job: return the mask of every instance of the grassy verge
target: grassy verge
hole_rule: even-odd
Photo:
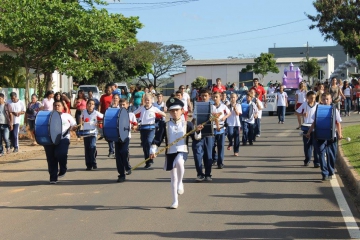
[[[346,137],[350,137],[352,141],[348,142],[343,139],[341,143],[342,143],[342,148],[346,157],[347,157],[352,165],[360,175],[360,126],[358,125],[354,125],[356,126],[351,126],[343,128],[343,136]]]

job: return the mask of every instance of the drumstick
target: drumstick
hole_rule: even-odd
[[[344,139],[348,142],[352,141],[351,140],[351,138],[349,137],[342,137],[342,139]],[[306,134],[302,132],[299,132],[299,136],[305,136]]]
[[[196,131],[197,131],[197,128],[195,126],[194,129],[191,131],[187,133],[183,136],[178,138],[171,143],[156,152],[155,155],[158,155],[163,152],[170,148],[172,146],[179,142],[181,140],[185,138],[190,135]],[[198,124],[203,126],[205,125],[210,121],[215,121],[216,118],[219,118],[215,116],[211,116],[208,120],[200,124]],[[148,158],[138,164],[136,166],[132,167],[132,170],[134,170],[140,166],[144,163],[152,159],[150,158]],[[224,126],[219,129],[226,127]]]

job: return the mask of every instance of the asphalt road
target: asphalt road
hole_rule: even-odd
[[[233,157],[230,151],[225,151],[225,169],[213,169],[213,183],[198,183],[194,182],[196,175],[192,154],[186,163],[185,182],[185,193],[179,197],[179,208],[175,210],[168,209],[172,202],[170,190],[170,174],[162,170],[164,156],[158,157],[152,170],[134,170],[125,183],[116,183],[117,175],[114,159],[107,158],[107,146],[105,141],[98,141],[98,171],[85,171],[85,165],[82,145],[73,145],[69,151],[68,174],[56,185],[49,185],[45,156],[35,159],[29,156],[29,160],[0,165],[0,239],[187,239],[350,239],[349,234],[333,190],[331,182],[321,182],[320,170],[309,167],[303,167],[302,143],[297,130],[294,116],[288,116],[284,125],[278,125],[276,117],[266,117],[262,119],[262,135],[253,146],[240,147],[240,157]],[[132,166],[141,161],[142,152],[140,146],[139,134],[134,134],[130,146]],[[349,205],[357,222],[359,216],[350,200]],[[344,120],[354,123],[359,120],[359,115]],[[337,177],[345,197],[349,200],[349,196],[341,184],[341,180]]]

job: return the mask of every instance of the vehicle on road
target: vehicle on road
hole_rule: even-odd
[[[270,117],[271,116],[276,115],[277,110],[276,101],[276,93],[271,93],[273,94],[267,94],[266,97],[267,104],[266,108],[263,109],[263,112],[268,112]],[[286,108],[286,112],[289,113],[294,112],[295,110],[295,94],[297,90],[297,88],[286,88],[285,87],[284,92],[286,92],[288,96],[288,107]],[[276,92],[280,91],[277,88]]]
[[[96,85],[80,85],[78,88],[77,93],[79,90],[83,90],[85,94],[86,97],[88,97],[88,91],[92,91],[93,93],[93,97],[99,100],[100,100],[101,95],[101,91],[99,89]]]
[[[123,83],[116,83],[116,84],[120,90],[121,92],[121,89],[124,89],[127,94],[129,91],[129,89],[127,83],[121,82]]]

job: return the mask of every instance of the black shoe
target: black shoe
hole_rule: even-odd
[[[309,162],[305,163],[304,162],[304,166],[309,166]]]
[[[117,180],[117,182],[119,182],[120,183],[125,181],[126,180],[125,176],[119,176]]]
[[[217,161],[213,161],[212,164],[213,166],[217,165]]]
[[[150,169],[152,164],[153,163],[147,163],[144,168],[146,169]]]
[[[314,165],[314,168],[320,168],[320,165],[316,165],[318,164]]]
[[[218,164],[218,169],[223,169],[224,168],[224,164],[220,164],[219,166]]]
[[[116,155],[112,152],[113,153],[109,153],[108,156],[109,157],[115,156]]]
[[[212,181],[212,180],[211,176],[206,176],[205,179],[205,181],[209,181],[208,182]]]
[[[65,177],[66,173],[59,173],[58,176],[58,178],[62,178]]]
[[[93,170],[97,170],[97,166],[93,166],[92,168]]]
[[[17,153],[18,152],[18,148],[14,148],[13,153]]]
[[[132,171],[130,168],[126,173],[126,175],[131,175]]]
[[[249,145],[253,145],[253,142],[252,142],[250,143],[249,144]]]
[[[101,137],[97,140],[101,140],[105,137]]]
[[[200,175],[198,176],[197,176],[196,180],[197,182],[201,182],[204,181],[205,177],[206,176]]]
[[[86,170],[87,171],[91,171],[93,169],[91,167],[87,167]]]

